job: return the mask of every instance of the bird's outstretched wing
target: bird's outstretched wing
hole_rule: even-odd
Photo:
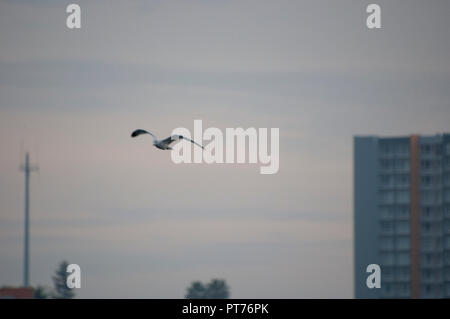
[[[180,139],[184,139],[191,142],[192,143],[202,148],[203,150],[204,148],[203,146],[188,138],[181,135],[179,135],[178,138]]]
[[[150,132],[147,131],[142,129],[138,129],[134,131],[133,131],[131,135],[132,138],[133,136],[133,138],[143,134],[148,134],[152,136],[154,140],[156,140],[156,136]]]
[[[192,140],[181,135],[173,135],[161,141],[161,143],[168,146],[169,145],[172,143],[181,139],[184,139],[191,142],[192,143],[204,149],[205,148],[201,145]]]

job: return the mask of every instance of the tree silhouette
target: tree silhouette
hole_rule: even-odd
[[[188,299],[228,299],[230,295],[228,287],[225,280],[213,279],[209,283],[205,285],[198,281],[193,282],[190,287],[187,288],[187,292],[186,297]]]
[[[207,286],[207,294],[206,294],[208,299],[228,299],[229,297],[229,290],[225,280],[213,279]]]
[[[192,283],[190,287],[188,287],[187,292],[186,298],[189,299],[203,299],[206,291],[206,287],[200,282],[198,281],[196,281]]]
[[[53,293],[50,288],[44,286],[38,285],[34,290],[33,294],[33,298],[38,299],[48,299],[52,297]]]
[[[70,289],[67,285],[67,278],[69,274],[66,272],[68,264],[66,261],[62,261],[56,271],[54,276],[52,277],[54,284],[55,293],[54,298],[61,299],[69,299],[74,298],[75,294],[72,289]]]

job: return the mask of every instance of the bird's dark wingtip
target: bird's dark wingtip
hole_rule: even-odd
[[[131,137],[133,138],[139,135],[140,135],[142,130],[138,129],[136,130],[131,133]]]

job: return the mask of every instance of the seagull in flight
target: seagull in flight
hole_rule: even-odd
[[[131,135],[132,139],[140,135],[144,134],[148,134],[152,136],[153,138],[153,145],[158,148],[162,150],[172,150],[172,147],[169,145],[176,141],[184,139],[204,149],[204,147],[203,146],[188,138],[181,135],[173,135],[164,139],[160,140],[157,139],[155,135],[150,132],[147,131],[142,129],[138,129],[134,131],[133,131]]]

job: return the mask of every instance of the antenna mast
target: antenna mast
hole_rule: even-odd
[[[30,206],[29,195],[30,194],[29,189],[29,185],[30,173],[38,170],[38,166],[30,166],[29,153],[26,153],[25,165],[22,165],[21,169],[25,174],[25,223],[24,236],[25,234],[24,241],[24,274],[23,283],[24,287],[29,287],[29,216],[30,212],[29,210]]]

